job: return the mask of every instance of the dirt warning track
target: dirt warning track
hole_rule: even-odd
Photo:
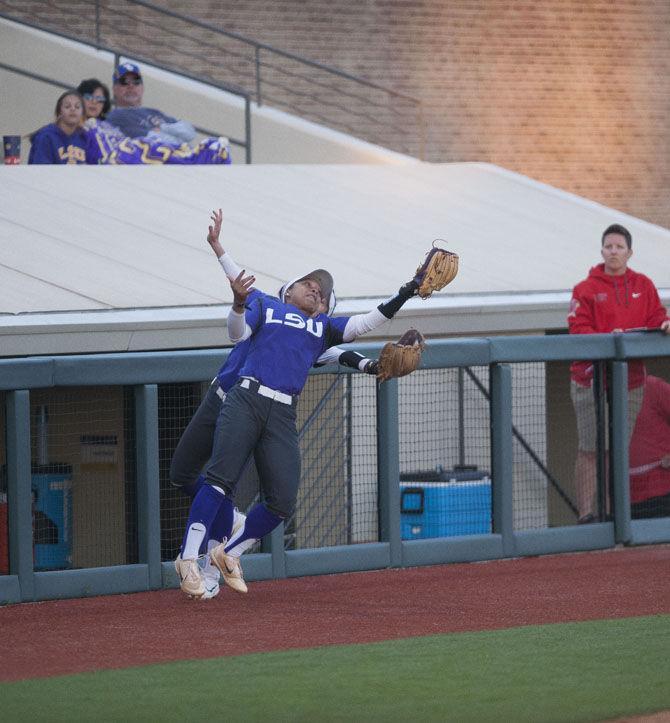
[[[358,643],[441,633],[496,629],[535,624],[615,618],[670,613],[670,545],[664,545],[509,560],[374,571],[250,583],[247,596],[223,587],[219,597],[208,601],[190,601],[178,590],[12,605],[0,608],[0,628],[4,651],[0,659],[0,680],[15,680],[154,663],[326,645]]]

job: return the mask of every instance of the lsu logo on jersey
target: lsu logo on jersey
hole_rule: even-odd
[[[293,312],[286,312],[283,319],[273,317],[276,310],[272,308],[266,309],[265,324],[280,324],[298,329],[304,329],[309,333],[318,338],[323,337],[323,322],[309,318],[305,320],[301,315]]]
[[[86,162],[86,157],[85,150],[77,146],[69,145],[66,147],[58,147],[58,153],[59,157],[65,164],[78,164]]]

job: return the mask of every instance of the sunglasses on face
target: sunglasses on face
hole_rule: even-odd
[[[142,84],[142,79],[138,78],[132,78],[132,79],[125,77],[121,77],[118,81],[119,84],[125,86],[131,85],[138,86]]]
[[[95,95],[88,93],[82,95],[85,101],[91,101],[99,103],[103,103],[107,100],[105,96]]]

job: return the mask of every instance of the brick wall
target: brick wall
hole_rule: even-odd
[[[427,125],[425,158],[432,161],[488,161],[670,228],[670,81],[668,71],[670,52],[670,4],[665,0],[549,0],[523,2],[459,0],[251,0],[238,2],[155,0],[157,4],[232,31],[419,97],[424,102]],[[212,76],[212,69],[190,49],[199,39],[184,39],[182,46],[166,30],[152,29],[151,43],[165,37],[173,50],[159,50],[165,62],[190,66],[194,72]],[[416,129],[411,122],[386,131],[386,138],[374,138],[362,118],[351,123],[361,136],[398,148],[398,133],[413,136],[408,146],[416,151]],[[206,50],[212,62],[225,58],[222,82],[247,82],[222,40],[220,53],[213,45]],[[307,105],[300,112],[318,119],[318,110]],[[0,0],[0,11],[7,6],[32,5]],[[56,16],[62,3],[50,2],[50,13]]]

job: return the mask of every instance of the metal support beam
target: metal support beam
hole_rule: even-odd
[[[30,399],[28,390],[7,392],[6,406],[7,430],[7,457],[9,552],[10,574],[18,575],[22,601],[32,601],[34,597],[33,540],[31,477],[30,417]]]
[[[269,550],[271,554],[271,561],[272,575],[273,579],[280,579],[286,577],[285,533],[285,523],[282,522],[268,535],[263,540],[269,542]]]
[[[135,397],[137,477],[138,523],[138,536],[139,562],[148,565],[148,585],[150,589],[158,589],[162,586],[161,567],[161,547],[159,461],[158,426],[158,390],[155,384],[135,386]]]
[[[402,558],[400,508],[399,438],[398,419],[398,383],[396,378],[377,385],[377,435],[379,515],[380,541],[389,542],[390,554],[390,566],[394,567],[402,565]]]
[[[508,364],[493,364],[490,368],[491,400],[490,411],[491,434],[492,476],[493,532],[502,535],[503,555],[508,556],[516,555],[513,524],[513,447],[512,424],[512,392],[511,369]]]
[[[628,370],[626,362],[615,361],[611,363],[612,374],[611,397],[611,423],[610,470],[612,485],[616,543],[630,543],[632,536],[630,502],[629,473],[629,455],[628,382]]]

